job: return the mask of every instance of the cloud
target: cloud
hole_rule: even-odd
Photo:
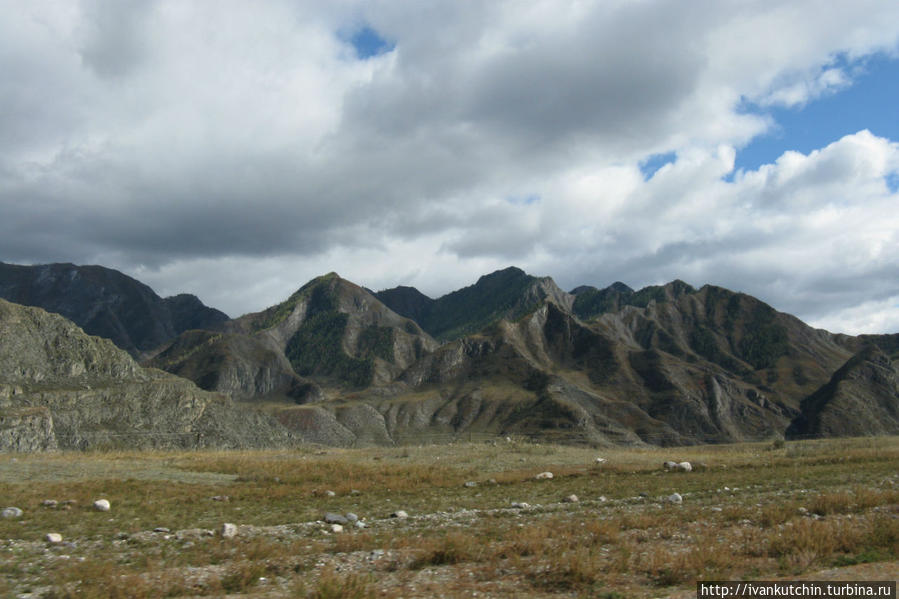
[[[694,154],[691,160],[680,159],[660,170],[648,183],[617,199],[618,210],[602,219],[619,234],[582,247],[566,247],[561,237],[554,254],[582,255],[578,262],[591,262],[589,256],[602,256],[603,267],[571,268],[564,280],[570,284],[584,282],[583,271],[594,271],[594,281],[622,280],[634,284],[664,282],[676,275],[699,285],[710,282],[757,295],[780,309],[817,320],[856,301],[883,300],[899,294],[899,266],[894,257],[899,249],[899,218],[891,208],[899,198],[887,187],[886,178],[899,168],[899,145],[862,130],[808,155],[791,152],[755,171],[741,173],[730,183],[719,177],[729,164],[727,153]],[[546,217],[556,220],[564,217],[555,211]],[[658,211],[652,219],[647,210]]]
[[[113,78],[125,76],[141,62],[147,49],[146,44],[144,24],[149,15],[151,4],[137,0],[124,0],[113,3],[107,3],[96,1],[82,3],[84,20],[83,39],[79,53],[84,63],[100,78]]]
[[[819,3],[585,2],[398,3],[388,0],[311,5],[286,2],[208,4],[175,0],[140,3],[74,2],[6,3],[0,29],[0,253],[5,261],[92,261],[123,269],[170,293],[187,289],[234,314],[264,307],[317,274],[333,270],[373,287],[413,283],[434,296],[468,283],[487,270],[515,263],[571,286],[623,280],[635,285],[681,278],[742,288],[810,319],[899,292],[880,278],[890,276],[896,241],[888,180],[896,180],[896,144],[861,131],[810,154],[789,153],[755,171],[733,173],[735,151],[775,124],[765,113],[747,114],[742,106],[798,106],[850,85],[856,65],[873,52],[895,51],[899,37],[899,6],[889,1]],[[391,43],[362,61],[348,31],[362,30]],[[639,167],[658,153],[675,157],[646,180]]]

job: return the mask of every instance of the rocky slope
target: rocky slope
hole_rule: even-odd
[[[249,314],[226,324],[224,333],[190,332],[182,335],[151,360],[149,364],[192,379],[204,389],[226,392],[237,398],[287,399],[298,404],[325,398],[324,386],[331,394],[389,384],[414,362],[437,347],[437,343],[414,322],[391,311],[367,291],[332,273],[309,282],[284,302],[259,313]]]
[[[838,369],[827,383],[802,401],[800,414],[794,419],[787,431],[787,436],[793,438],[829,436],[899,435],[899,373],[892,359],[874,344],[865,347]]]
[[[780,437],[804,408],[800,401],[820,388],[867,340],[819,331],[749,296],[709,285],[698,290],[680,281],[635,291],[620,282],[604,289],[581,287],[565,294],[548,278],[537,278],[512,267],[480,278],[474,285],[434,300],[409,287],[371,293],[332,274],[310,282],[281,305],[227,323],[224,333],[184,334],[152,363],[237,397],[282,397],[303,405],[276,404],[271,411],[286,427],[328,444],[390,443],[479,434],[519,434],[563,441],[599,444],[683,444]],[[891,336],[879,336],[881,345],[896,344]],[[883,389],[870,391],[882,398]]]
[[[451,398],[458,412],[499,413],[490,424],[502,431],[529,434],[552,432],[558,437],[595,443],[647,443],[661,444],[732,441],[780,436],[799,409],[799,400],[852,354],[831,335],[816,331],[750,297],[709,286],[697,291],[676,282],[660,288],[660,294],[643,308],[627,307],[586,323],[551,301],[516,322],[502,321],[478,335],[451,342],[416,363],[403,374],[402,380],[416,390],[443,389],[443,411]],[[470,427],[477,417],[470,415],[456,422]],[[502,411],[514,397],[517,409]]]
[[[191,381],[156,370],[142,368],[125,352],[108,340],[87,335],[71,321],[38,308],[21,306],[0,299],[0,451],[22,451],[126,447],[130,448],[251,447],[282,446],[292,442],[293,437],[269,416],[234,404],[229,397],[200,391]]]
[[[510,267],[481,277],[474,285],[450,293],[435,300],[431,300],[413,288],[396,288],[375,293],[376,297],[397,313],[415,320],[429,334],[440,340],[453,340],[468,334],[477,333],[486,326],[500,319],[514,320],[532,311],[546,301],[551,301],[570,310],[574,298],[557,287],[550,277],[540,278],[528,275],[519,268]]]
[[[475,284],[434,300],[407,286],[373,293],[332,273],[312,280],[279,305],[201,330],[187,330],[161,347],[145,364],[191,379],[201,388],[259,404],[273,420],[297,438],[334,445],[384,444],[487,435],[526,435],[548,440],[599,445],[713,443],[782,437],[789,427],[790,435],[871,434],[895,430],[892,418],[899,402],[890,370],[899,354],[899,335],[850,337],[816,330],[750,296],[709,285],[697,289],[681,281],[634,290],[620,282],[603,289],[581,286],[566,294],[548,277],[533,277],[515,267],[482,276]],[[6,412],[0,427],[46,430],[47,414],[31,409],[32,403]],[[870,346],[879,346],[880,355],[857,354]],[[53,427],[61,418],[51,409]]]
[[[110,339],[118,346],[136,357],[142,356],[184,331],[192,329],[214,329],[229,319],[226,314],[205,306],[195,296],[184,294],[162,299],[146,285],[117,271],[99,266],[78,266],[71,264],[53,264],[25,266],[0,263],[0,297],[15,303],[39,307],[62,315],[79,325],[88,333]]]

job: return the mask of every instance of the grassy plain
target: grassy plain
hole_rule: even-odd
[[[695,580],[815,579],[839,568],[860,579],[873,570],[883,580],[899,575],[899,438],[858,439],[646,449],[595,449],[535,444],[517,440],[428,446],[341,450],[316,447],[291,451],[0,455],[0,504],[24,509],[23,518],[0,520],[0,596],[65,597],[491,597],[632,597],[693,596]],[[335,532],[320,519],[327,512],[357,514],[367,526]],[[694,472],[665,472],[660,465],[667,460],[692,462]],[[222,538],[218,531],[225,521],[239,525],[236,538]],[[93,511],[91,502],[102,497],[111,501],[110,512]],[[51,531],[62,535],[63,543],[49,544],[44,536]],[[409,513],[408,519],[389,517],[397,509]],[[555,474],[551,480],[534,479],[545,470]],[[666,499],[675,492],[684,498],[678,505]],[[59,502],[55,507],[41,505],[47,498]]]

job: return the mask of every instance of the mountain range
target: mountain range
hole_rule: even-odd
[[[697,289],[681,281],[635,290],[618,281],[603,289],[583,285],[566,293],[547,277],[534,277],[513,266],[481,277],[472,285],[433,300],[410,286],[373,292],[331,273],[307,282],[285,301],[260,312],[231,319],[195,300],[161,299],[147,287],[111,269],[65,265],[23,266],[1,265],[0,296],[59,311],[89,332],[107,337],[142,360],[143,366],[188,379],[203,391],[231,398],[230,410],[249,410],[280,439],[343,445],[419,442],[477,434],[530,436],[552,441],[595,444],[695,444],[792,437],[899,433],[899,334],[848,336],[815,329],[753,297],[711,285]]]
[[[191,329],[215,328],[229,319],[223,312],[204,306],[194,295],[184,294],[162,299],[148,286],[115,270],[98,266],[76,266],[72,264],[55,264],[24,266],[0,262],[0,298],[19,304],[40,307],[70,319],[90,334],[110,339],[119,347],[138,357],[168,341],[181,332]]]

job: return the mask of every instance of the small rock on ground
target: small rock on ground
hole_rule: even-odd
[[[562,501],[565,503],[576,503],[580,500],[579,499],[574,493],[563,498]]]
[[[402,510],[398,510],[390,514],[390,518],[392,518],[403,519],[408,518],[408,514],[406,511]]]
[[[13,519],[22,517],[23,513],[23,510],[17,507],[8,507],[0,511],[0,517],[7,519]]]
[[[342,515],[328,512],[324,514],[323,518],[322,518],[325,523],[332,524],[339,524],[341,525],[349,523],[349,519]]]
[[[58,533],[47,533],[45,536],[45,541],[50,544],[57,544],[62,543],[62,535]]]
[[[554,473],[546,471],[548,472],[542,472],[536,475],[534,479],[541,480],[546,480],[551,479],[553,478],[553,474]]]
[[[106,499],[99,499],[93,502],[93,508],[98,511],[107,512],[109,511],[111,507],[110,502]]]
[[[680,504],[683,500],[682,496],[678,493],[674,493],[670,495],[667,498],[669,502],[676,504]]]
[[[219,530],[221,538],[232,538],[236,536],[238,531],[237,526],[232,523],[224,523]]]

